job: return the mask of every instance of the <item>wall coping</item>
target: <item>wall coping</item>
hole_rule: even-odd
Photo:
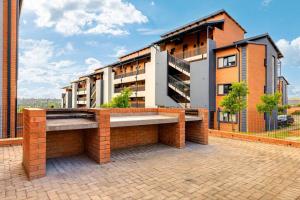
[[[231,132],[227,131],[223,131],[219,130],[209,129],[209,136],[219,137],[224,138],[234,139],[238,140],[247,141],[257,142],[271,144],[276,145],[287,146],[291,147],[300,148],[300,142],[290,141],[281,139],[264,137],[253,135],[238,133]]]

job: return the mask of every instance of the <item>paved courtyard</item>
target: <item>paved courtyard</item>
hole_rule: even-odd
[[[162,145],[149,146],[113,152],[112,162],[101,166],[84,156],[77,156],[66,158],[49,160],[47,164],[47,177],[29,182],[27,180],[21,165],[22,153],[20,146],[0,148],[0,199],[77,199],[81,200],[88,199],[236,199],[295,199],[300,198],[300,149],[217,138],[210,138],[210,145],[205,146],[192,143],[188,143],[186,149],[177,149]]]

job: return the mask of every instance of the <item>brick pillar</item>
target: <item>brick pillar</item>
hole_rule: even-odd
[[[159,108],[158,110],[159,114],[178,116],[178,123],[174,124],[163,124],[159,125],[159,130],[158,128],[159,134],[159,142],[163,143],[164,144],[178,148],[184,148],[185,146],[185,111],[182,109],[169,109]]]
[[[200,123],[200,128],[199,143],[202,144],[206,144],[204,145],[208,144],[208,140],[209,124],[209,113],[208,109],[204,109],[200,108],[202,109],[198,109],[199,116],[202,116],[202,121]]]
[[[110,145],[110,110],[92,109],[90,111],[95,113],[96,115],[96,120],[99,122],[98,129],[90,130],[88,130],[85,135],[85,146],[87,154],[87,155],[98,163],[102,164],[105,163],[110,162],[110,156],[111,152]]]
[[[46,111],[41,109],[25,108],[23,114],[23,121],[24,125],[23,138],[23,164],[25,171],[27,175],[30,180],[42,177],[46,175]]]

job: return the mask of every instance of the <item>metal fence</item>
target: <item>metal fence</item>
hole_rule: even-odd
[[[296,112],[288,115],[287,114],[281,115],[275,115],[271,118],[266,115],[260,114],[256,112],[247,114],[246,123],[244,122],[239,122],[239,117],[234,118],[233,122],[230,118],[223,117],[221,122],[219,117],[214,126],[214,129],[244,134],[258,136],[263,137],[274,138],[292,141],[300,142],[300,113]],[[242,129],[246,126],[245,130]],[[245,123],[243,127],[243,123]]]

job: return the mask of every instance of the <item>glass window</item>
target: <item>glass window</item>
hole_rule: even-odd
[[[222,84],[218,85],[218,95],[224,95],[228,94],[231,90],[231,88],[232,84]]]
[[[236,56],[234,55],[230,56],[224,57],[221,58],[218,58],[218,67],[220,68],[229,67],[236,66]]]
[[[237,121],[237,115],[233,114],[229,114],[225,112],[219,112],[219,121],[222,122],[231,122],[236,123]]]

